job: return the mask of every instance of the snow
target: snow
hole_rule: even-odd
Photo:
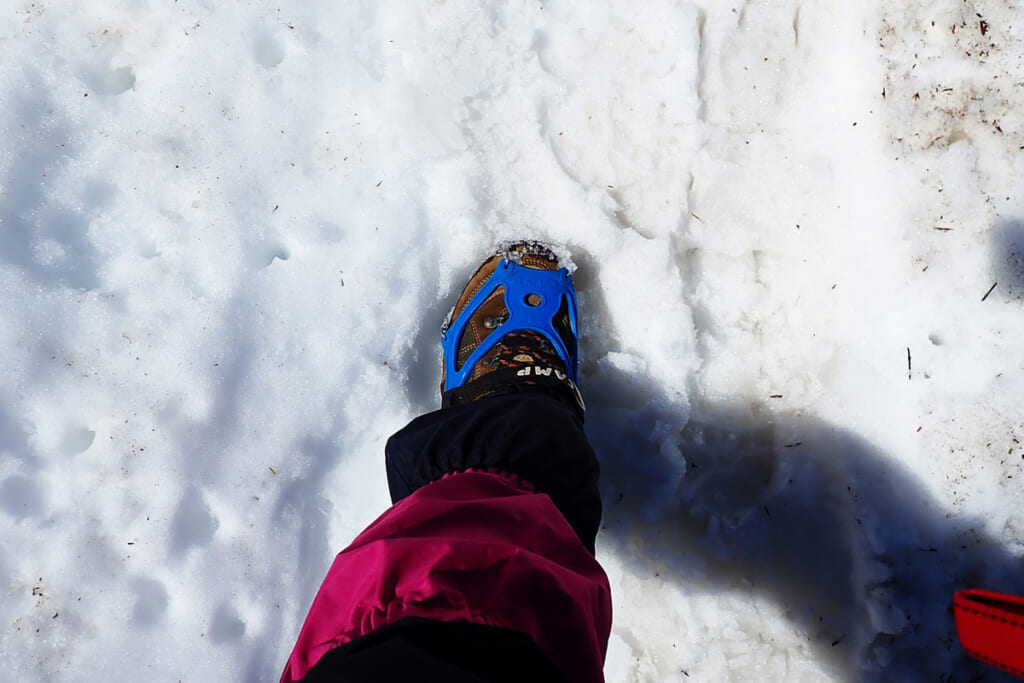
[[[1024,14],[1012,3],[946,0],[838,4],[815,0],[567,3],[225,3],[118,0],[94,6],[9,0],[0,4],[0,653],[12,680],[276,680],[329,560],[388,505],[381,454],[388,435],[438,404],[440,322],[465,279],[498,242],[525,236],[565,245],[576,266],[588,431],[602,462],[605,519],[597,553],[612,581],[615,617],[606,670],[608,681],[759,680],[997,680],[1000,674],[966,658],[954,640],[951,593],[965,586],[1024,593],[1023,426],[1018,405],[1024,389]]]

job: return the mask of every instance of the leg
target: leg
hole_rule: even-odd
[[[470,469],[503,471],[513,474],[533,484],[538,492],[547,494],[570,524],[586,548],[592,553],[601,516],[601,502],[597,486],[599,466],[583,431],[582,421],[574,407],[557,398],[539,393],[516,393],[489,397],[433,412],[416,419],[389,439],[386,450],[387,477],[392,500],[395,504],[427,484],[449,474]]]
[[[593,552],[601,514],[597,462],[583,432],[583,403],[576,386],[576,303],[570,275],[547,249],[521,243],[486,261],[468,283],[442,333],[445,358],[441,410],[417,418],[388,441],[385,461],[393,506],[337,556],[314,601],[282,677],[282,683],[321,680],[386,681],[419,678],[486,683],[525,680],[600,683],[611,624],[610,586]]]

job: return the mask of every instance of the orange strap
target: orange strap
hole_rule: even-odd
[[[954,610],[959,639],[963,648],[969,655],[1024,679],[1024,598],[980,590],[963,590],[954,594]]]

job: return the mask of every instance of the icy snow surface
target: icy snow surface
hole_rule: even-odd
[[[1024,592],[1021,399],[1024,393],[1024,9],[999,0],[876,2],[810,0],[363,2],[298,3],[118,0],[96,3],[7,0],[0,4],[0,650],[7,681],[275,681],[330,559],[388,505],[381,455],[389,434],[438,404],[439,324],[464,280],[498,241],[525,236],[563,244],[577,265],[589,433],[602,461],[605,525],[597,543],[614,590],[615,622],[606,669],[608,681],[1000,680],[1003,675],[967,659],[955,642],[949,605],[958,587]]]

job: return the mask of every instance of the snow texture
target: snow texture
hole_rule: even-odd
[[[582,314],[581,386],[589,404],[588,430],[602,463],[606,520],[597,544],[614,589],[615,622],[606,669],[608,681],[1000,681],[1003,675],[965,657],[954,638],[951,593],[965,586],[1024,593],[1024,446],[1020,402],[1024,392],[1024,10],[998,0],[870,2],[799,0],[300,3],[116,0],[97,4],[4,0],[0,5],[0,654],[9,680],[276,680],[330,559],[388,505],[381,454],[388,435],[439,404],[439,325],[465,279],[498,242],[524,237],[558,243],[571,253]]]

